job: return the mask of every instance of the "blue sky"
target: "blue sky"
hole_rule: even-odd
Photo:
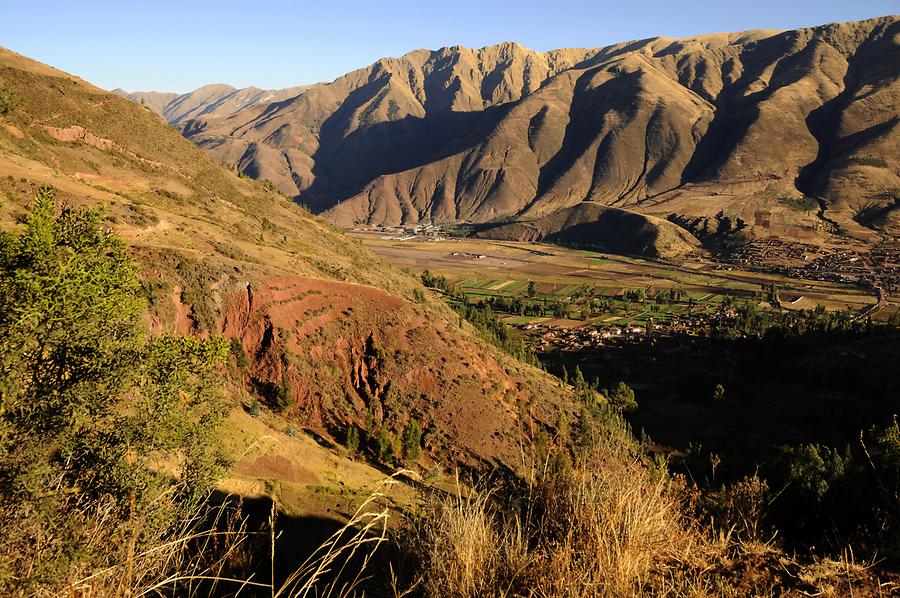
[[[899,0],[754,0],[750,2],[701,2],[696,0],[532,1],[452,0],[441,2],[289,1],[285,0],[172,2],[168,0],[133,2],[5,0],[0,21],[0,45],[75,74],[106,89],[185,91],[213,82],[274,88],[328,80],[385,56],[397,56],[413,49],[460,45],[475,47],[513,40],[540,51],[563,47],[592,47],[658,35],[681,37],[704,33],[762,28],[785,29],[899,13]]]

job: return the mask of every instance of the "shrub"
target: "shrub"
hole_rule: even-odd
[[[260,416],[261,412],[261,405],[258,399],[254,399],[251,403],[249,409],[249,414],[255,418]]]
[[[6,117],[22,104],[21,98],[11,90],[5,87],[0,87],[0,117]]]
[[[23,233],[0,237],[0,429],[0,594],[53,593],[78,575],[131,560],[150,542],[160,541],[180,518],[192,511],[219,475],[223,461],[213,442],[214,429],[225,413],[216,391],[216,366],[228,356],[225,341],[167,337],[151,340],[142,329],[138,279],[122,242],[103,228],[100,211],[55,210],[51,189],[43,189],[32,205]],[[177,481],[160,469],[159,460],[170,456],[179,464]],[[133,586],[132,572],[124,572],[122,590]],[[92,537],[99,533],[108,540],[99,543]]]
[[[402,438],[402,444],[403,457],[407,460],[413,463],[417,462],[420,456],[422,436],[422,432],[417,420],[413,417],[409,422],[403,431]]]

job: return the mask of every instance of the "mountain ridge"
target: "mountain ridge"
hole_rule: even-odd
[[[829,221],[838,223],[840,232],[867,242],[898,231],[897,190],[900,186],[897,101],[898,17],[886,17],[786,31],[761,30],[704,35],[681,39],[655,37],[598,48],[535,52],[513,42],[472,50],[460,47],[413,51],[398,58],[386,58],[280,102],[256,105],[229,115],[181,120],[183,133],[221,161],[254,178],[269,180],[285,193],[340,225],[487,222],[508,219],[530,221],[589,200],[678,222],[703,222],[690,232],[701,236],[718,215],[745,222],[744,234],[825,242],[836,232]],[[822,199],[828,220],[785,207],[791,199],[805,194]],[[884,213],[877,231],[859,216],[865,211]]]
[[[229,115],[239,111],[259,104],[284,100],[300,94],[311,86],[303,85],[274,90],[261,89],[253,86],[238,88],[222,83],[203,85],[192,91],[182,94],[167,92],[145,91],[128,92],[118,88],[111,92],[148,107],[175,127],[192,118]]]

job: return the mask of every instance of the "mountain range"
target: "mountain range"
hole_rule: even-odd
[[[330,82],[281,92],[232,91],[203,105],[204,87],[181,101],[151,94],[138,95],[214,158],[254,178],[268,180],[299,203],[343,226],[478,223],[500,235],[544,238],[562,232],[534,222],[547,217],[564,228],[569,219],[559,215],[585,203],[636,213],[634,225],[685,241],[640,251],[653,255],[681,255],[735,234],[826,243],[836,233],[871,243],[900,230],[899,98],[900,19],[891,16],[788,31],[752,31],[674,39],[657,37],[598,48],[535,52],[512,42],[475,50],[459,47],[413,51],[399,58],[386,58]],[[594,244],[605,245],[604,227],[592,231]]]
[[[146,106],[161,116],[169,123],[177,126],[191,119],[219,115],[230,115],[241,110],[262,104],[287,100],[302,93],[310,86],[299,86],[276,90],[264,90],[252,86],[239,89],[225,84],[211,84],[183,94],[160,92],[127,92],[121,89],[116,89],[111,92]]]

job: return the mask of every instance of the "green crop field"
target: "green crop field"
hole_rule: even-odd
[[[795,308],[823,305],[830,309],[860,310],[878,301],[873,293],[838,283],[790,279],[776,274],[731,270],[716,270],[708,263],[685,263],[677,265],[636,258],[530,243],[453,238],[428,241],[386,239],[377,233],[356,231],[351,233],[369,248],[395,264],[416,273],[428,269],[432,274],[441,275],[461,290],[470,301],[519,299],[545,311],[550,319],[564,314],[568,320],[583,320],[586,325],[621,325],[633,322],[645,323],[651,318],[660,325],[693,313],[714,314],[724,301],[753,302],[765,307],[766,288],[773,283],[787,296],[802,297]],[[679,292],[682,300],[673,304],[655,300],[657,293]],[[509,314],[509,323],[521,324],[533,321],[535,317]],[[644,293],[643,301],[628,301],[625,294],[639,290]],[[529,299],[527,291],[532,281],[538,293]]]

